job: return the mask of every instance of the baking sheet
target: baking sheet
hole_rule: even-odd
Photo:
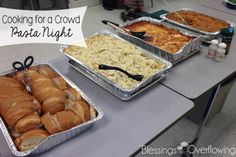
[[[72,128],[68,130],[58,133],[51,135],[39,145],[32,150],[27,151],[23,152],[18,151],[14,143],[6,126],[2,118],[0,116],[0,128],[12,153],[16,156],[25,156],[38,154],[46,151],[68,140],[73,137],[78,135],[84,131],[86,130],[103,117],[104,114],[98,106],[96,106],[94,102],[89,98],[73,83],[67,78],[63,75],[51,64],[46,64],[33,65],[36,66],[48,66],[53,70],[59,75],[65,79],[69,86],[75,89],[80,93],[84,100],[88,102],[88,104],[89,104],[94,107],[97,113],[97,114],[96,118],[90,120]],[[15,70],[11,70],[0,74],[0,76],[9,76],[14,75],[16,71]]]
[[[169,13],[167,13],[160,16],[160,17],[165,20],[173,24],[184,28],[200,34],[203,35],[205,35],[208,39],[212,39],[217,37],[219,35],[220,31],[212,32],[208,32],[197,29],[188,25],[187,25],[180,23],[179,23],[168,18],[167,17],[168,14],[171,14]],[[183,8],[179,10],[176,11],[193,11],[198,13],[198,12],[192,9],[187,8]],[[236,25],[232,22],[228,21],[226,21],[229,25],[234,27]],[[214,18],[220,20],[222,20],[214,17],[213,17]]]
[[[60,51],[64,54],[71,59],[70,65],[77,70],[107,90],[122,100],[127,100],[131,99],[134,95],[136,95],[148,87],[152,84],[155,83],[161,79],[165,78],[166,74],[167,76],[168,71],[172,66],[172,64],[164,59],[154,55],[151,53],[140,48],[139,49],[147,56],[160,61],[164,62],[167,66],[162,70],[156,73],[152,76],[142,81],[131,89],[125,89],[116,84],[100,74],[95,72],[83,63],[78,60],[75,58],[69,55],[64,53],[64,49],[68,46],[62,46]],[[92,36],[99,35],[108,35],[117,38],[121,40],[124,40],[113,33],[107,30],[103,30]]]
[[[184,46],[177,52],[174,54],[161,49],[139,38],[133,36],[126,33],[120,32],[118,31],[119,36],[131,42],[136,45],[141,47],[169,61],[174,64],[183,58],[187,58],[185,57],[190,55],[190,54],[195,52],[200,49],[200,46],[203,39],[201,35],[197,35],[189,32],[187,31],[180,30],[175,27],[171,26],[166,23],[162,23],[164,22],[153,18],[147,17],[142,17],[135,20],[129,22],[124,25],[123,25],[120,27],[125,27],[129,25],[131,25],[138,22],[145,21],[152,23],[157,24],[163,25],[168,28],[177,30],[179,32],[188,36],[193,37],[193,40]]]

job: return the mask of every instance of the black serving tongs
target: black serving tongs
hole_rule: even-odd
[[[117,31],[124,32],[122,33],[127,33],[131,35],[139,38],[145,40],[150,40],[148,36],[145,36],[146,32],[144,31],[138,32],[134,32],[130,30],[119,26],[119,24],[106,20],[102,20],[102,23],[106,25],[110,26]]]
[[[110,66],[102,64],[100,66],[99,64],[99,69],[102,70],[116,70],[121,72],[125,74],[129,77],[137,81],[143,81],[141,80],[145,77],[142,75],[137,75],[131,74],[128,72],[118,67]]]
[[[26,88],[27,91],[31,93],[32,92],[29,84],[29,78],[27,74],[27,71],[29,67],[33,64],[34,60],[33,56],[28,56],[24,61],[24,63],[23,63],[19,61],[17,61],[13,62],[12,66],[15,70],[20,71],[24,72],[23,73],[23,78],[22,82]]]

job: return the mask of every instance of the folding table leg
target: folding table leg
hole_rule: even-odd
[[[26,0],[22,0],[21,4],[21,8],[24,9],[25,9],[26,4],[27,6]]]
[[[219,90],[221,86],[221,84],[219,84],[216,88],[212,90],[210,97],[207,104],[204,112],[202,116],[202,118],[198,127],[198,128],[197,132],[193,141],[189,143],[189,146],[193,146],[195,146],[193,147],[192,148],[193,148],[196,147],[198,143],[200,137],[203,131],[205,125],[207,121],[209,114],[210,113],[212,108],[217,95]],[[190,153],[192,152],[188,150],[192,150],[191,149],[191,147],[188,147],[190,148],[188,149],[183,149],[183,152],[182,157],[191,157],[194,155]]]
[[[38,0],[31,0],[32,3],[35,10],[39,10],[39,4]]]
[[[153,0],[151,0],[151,7],[153,8],[154,7],[154,3]]]

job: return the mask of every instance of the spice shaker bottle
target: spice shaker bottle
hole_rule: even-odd
[[[231,43],[234,33],[234,29],[231,25],[230,27],[222,29],[221,29],[219,37],[221,41],[222,42],[226,43],[227,46],[225,55],[228,55],[229,50]]]
[[[217,51],[216,49],[215,60],[218,61],[223,61],[225,58],[226,49],[227,45],[224,43],[220,43],[218,46]]]
[[[208,49],[208,57],[212,58],[213,57],[215,56],[216,51],[218,47],[217,45],[219,44],[219,41],[215,39],[213,40],[211,40],[211,44]]]

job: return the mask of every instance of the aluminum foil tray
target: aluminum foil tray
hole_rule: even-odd
[[[180,60],[184,59],[182,58],[188,58],[185,56],[190,56],[191,54],[196,52],[196,50],[200,50],[200,46],[202,42],[203,39],[202,36],[193,34],[188,31],[184,31],[182,30],[176,29],[176,27],[171,26],[164,22],[150,17],[142,17],[135,20],[129,22],[124,25],[123,25],[120,27],[125,27],[129,25],[131,25],[138,22],[145,21],[156,24],[160,24],[163,25],[168,28],[175,29],[181,33],[194,38],[193,40],[181,48],[177,53],[173,54],[163,50],[141,39],[125,33],[118,31],[119,36],[129,41],[134,44],[143,48],[153,53],[158,56],[167,60],[174,64]]]
[[[218,36],[220,32],[221,31],[214,32],[210,32],[202,31],[198,29],[191,27],[191,26],[180,23],[179,23],[168,18],[167,17],[168,14],[171,14],[169,13],[167,13],[160,16],[160,17],[166,21],[177,26],[179,26],[186,29],[197,33],[201,35],[204,35],[205,39],[210,40],[215,38],[218,37]],[[179,10],[176,11],[182,11],[180,10],[187,11],[193,11],[198,12],[192,9],[187,8],[183,8]],[[228,21],[226,21],[228,24],[234,27],[236,25],[232,22]],[[216,19],[218,18],[212,17]]]
[[[131,94],[123,92],[122,91],[118,92],[120,90],[118,89],[117,89],[118,91],[114,91],[114,87],[111,85],[106,84],[106,83],[104,84],[103,80],[99,80],[95,75],[91,75],[87,73],[85,73],[79,64],[73,60],[69,60],[69,65],[86,76],[93,81],[99,85],[104,88],[111,93],[122,100],[128,100],[132,98],[144,90],[156,83],[165,78],[168,74],[168,72],[163,73],[161,76],[152,82],[148,84],[142,88],[140,88],[137,92],[129,93]]]
[[[164,59],[154,55],[153,54],[138,47],[143,53],[145,55],[154,59],[159,60],[165,63],[166,67],[162,70],[156,73],[152,76],[142,81],[134,87],[130,89],[125,89],[116,84],[103,76],[95,72],[83,63],[73,57],[69,55],[64,53],[64,49],[68,46],[62,46],[60,51],[67,56],[70,60],[69,64],[74,68],[93,81],[113,94],[122,100],[128,100],[153,84],[159,81],[167,76],[168,72],[168,71],[172,66],[172,64]],[[108,35],[117,38],[121,40],[124,40],[113,33],[107,30],[103,30],[92,36],[99,35]]]
[[[167,23],[163,23],[165,22],[152,18],[148,17],[142,17],[135,20],[129,22],[122,26],[123,27],[125,27],[141,21],[146,21],[152,23],[161,24],[168,28],[175,29],[181,33],[194,38],[193,40],[181,48],[177,53],[173,54],[163,50],[141,39],[122,32],[118,32],[119,36],[147,50],[173,63],[174,64],[180,60],[184,59],[182,58],[188,58],[185,56],[190,56],[192,52],[193,53],[194,53],[201,48],[200,47],[203,37],[192,33],[188,31],[180,30],[175,27],[172,26]]]
[[[23,152],[18,151],[13,141],[5,123],[1,117],[0,118],[0,128],[11,151],[15,156],[23,157],[24,156],[29,156],[39,154],[48,150],[78,135],[84,131],[86,130],[103,117],[104,114],[99,107],[95,105],[93,101],[89,98],[73,83],[67,78],[63,75],[51,64],[46,63],[48,64],[39,64],[35,66],[48,66],[52,68],[53,71],[65,79],[70,87],[72,87],[77,90],[86,101],[96,109],[97,114],[96,118],[92,119],[89,121],[83,123],[68,130],[58,133],[51,135],[39,145],[32,150],[27,151]],[[14,75],[16,71],[15,70],[11,70],[0,74],[0,76],[10,76]]]

